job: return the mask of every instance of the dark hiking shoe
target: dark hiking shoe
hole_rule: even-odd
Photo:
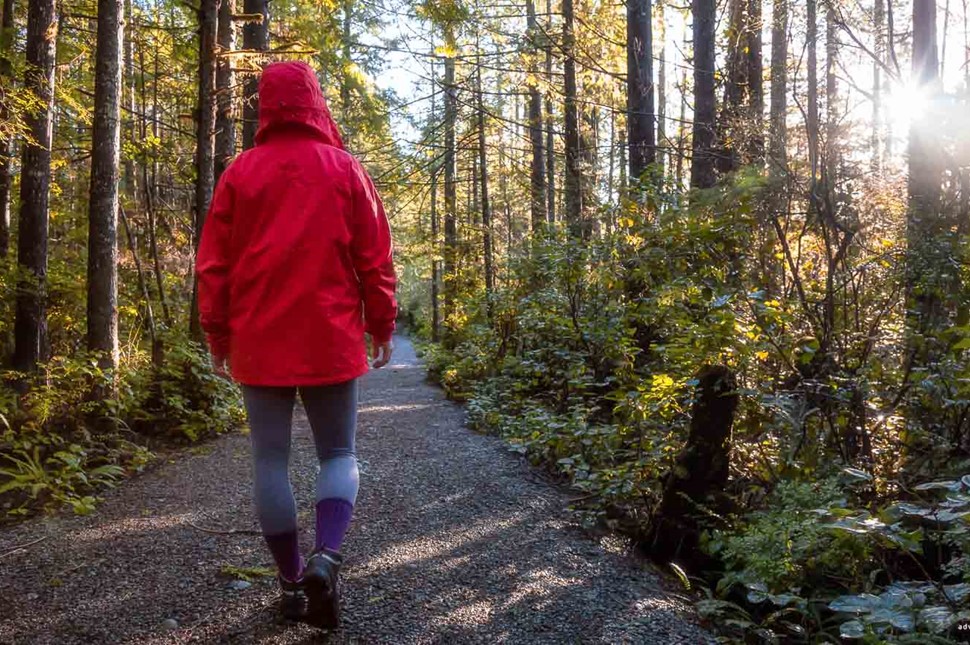
[[[323,547],[312,553],[303,572],[301,580],[308,602],[307,611],[303,621],[316,627],[325,629],[336,628],[339,624],[340,618],[338,577],[343,558],[339,552]]]
[[[283,617],[289,620],[301,621],[306,619],[308,607],[308,600],[301,580],[291,582],[285,579],[281,576],[278,576],[278,580],[281,594],[280,603],[280,612]]]

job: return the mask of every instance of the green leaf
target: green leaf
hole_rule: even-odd
[[[935,482],[925,482],[914,487],[914,490],[920,491],[924,491],[941,489],[945,489],[954,492],[961,490],[961,481],[937,481]]]
[[[925,626],[934,633],[941,633],[945,631],[955,622],[956,618],[951,610],[945,606],[933,606],[924,608],[919,614],[919,623]]]
[[[880,598],[871,594],[862,594],[858,595],[846,595],[838,597],[829,603],[828,607],[833,611],[845,613],[863,614],[870,613],[880,606]]]
[[[865,634],[865,626],[858,620],[851,620],[840,624],[840,637],[847,639],[857,639],[862,638]]]

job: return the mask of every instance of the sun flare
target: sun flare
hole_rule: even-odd
[[[908,83],[892,88],[887,98],[886,106],[887,120],[892,129],[897,132],[905,132],[910,126],[914,120],[924,115],[928,107],[928,101],[925,90],[914,83]]]

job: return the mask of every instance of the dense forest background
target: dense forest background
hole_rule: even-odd
[[[628,0],[626,4],[588,0],[460,1],[160,0],[3,0],[0,42],[0,336],[5,377],[0,392],[0,501],[6,522],[41,509],[67,505],[80,514],[94,510],[98,490],[142,469],[174,442],[201,440],[239,425],[240,409],[233,385],[212,374],[194,311],[193,254],[217,177],[237,152],[253,144],[257,71],[269,60],[300,59],[315,65],[348,147],[366,163],[384,197],[395,233],[403,318],[421,342],[431,374],[453,398],[467,401],[472,422],[580,489],[575,508],[588,519],[624,531],[701,597],[697,608],[730,638],[763,641],[945,642],[970,615],[970,277],[966,264],[970,217],[970,11],[966,0]]]

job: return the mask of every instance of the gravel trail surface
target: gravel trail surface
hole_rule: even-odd
[[[256,577],[251,584],[234,579],[234,568],[267,567],[272,562],[257,530],[252,504],[248,436],[236,433],[187,452],[107,493],[93,516],[37,518],[0,532],[0,643],[357,643],[707,643],[715,640],[698,626],[688,604],[640,559],[626,552],[621,539],[584,532],[567,511],[570,491],[543,481],[539,473],[495,438],[476,434],[464,428],[464,411],[427,382],[408,339],[399,337],[393,365],[364,377],[358,443],[362,474],[356,515],[345,548],[343,627],[329,634],[276,619],[276,585],[272,577]],[[311,546],[314,463],[311,437],[304,417],[298,411],[291,473],[301,512],[302,544]],[[47,536],[44,542],[10,553],[11,548]]]

